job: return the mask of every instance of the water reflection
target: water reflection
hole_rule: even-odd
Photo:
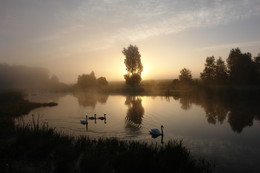
[[[218,121],[221,125],[223,123],[226,118],[227,121],[231,127],[234,132],[241,133],[245,127],[254,125],[253,124],[253,120],[255,119],[260,120],[260,113],[259,102],[255,100],[236,100],[231,98],[227,99],[203,97],[181,97],[183,98],[179,98],[179,101],[183,110],[187,110],[191,107],[191,103],[192,104],[200,105],[205,111],[205,115],[209,124],[216,124]]]
[[[95,107],[97,103],[97,102],[102,103],[106,103],[108,99],[109,95],[101,94],[93,92],[76,92],[72,94],[74,95],[72,96],[75,96],[78,100],[79,105],[86,107],[92,107],[92,109],[95,109]]]
[[[189,110],[192,106],[192,104],[189,99],[181,98],[180,97],[181,108],[184,110]]]
[[[127,96],[126,98],[125,105],[129,106],[128,107],[127,113],[126,116],[125,126],[126,130],[132,134],[138,135],[139,133],[140,135],[140,129],[142,124],[142,120],[144,115],[144,108],[142,105],[142,100],[140,97],[136,96]]]

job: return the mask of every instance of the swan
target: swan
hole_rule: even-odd
[[[103,117],[98,117],[98,119],[102,120],[106,120],[106,115],[105,113]]]
[[[87,118],[87,114],[86,117],[86,119],[84,120],[80,120],[80,123],[84,125],[88,124]]]
[[[89,117],[90,120],[96,120],[96,115],[95,113],[93,117]]]
[[[163,136],[164,135],[163,132],[163,128],[164,128],[162,124],[161,126],[161,131],[158,129],[152,129],[150,130],[150,134],[151,134],[153,138],[155,138],[159,136]]]

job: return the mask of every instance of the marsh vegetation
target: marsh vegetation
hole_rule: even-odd
[[[0,168],[1,172],[84,172],[88,171],[93,172],[131,172],[135,171],[164,172],[210,172],[212,168],[211,164],[203,159],[197,159],[192,156],[188,150],[183,146],[181,141],[173,140],[168,142],[164,145],[151,144],[134,141],[127,141],[114,138],[103,138],[95,139],[82,136],[76,137],[70,136],[57,132],[46,124],[40,122],[39,117],[33,116],[31,124],[24,123],[17,126],[14,125],[14,121],[11,117],[21,116],[36,107],[35,104],[24,100],[19,93],[2,93],[2,96],[7,96],[11,102],[4,102],[5,106],[9,106],[16,101],[16,104],[23,107],[25,104],[28,109],[24,110],[16,109],[12,112],[6,111],[10,109],[2,109],[0,120],[1,124],[0,155],[1,153]],[[138,100],[134,100],[130,99],[128,103],[132,105],[129,109],[129,119],[136,121],[132,118],[133,114],[132,111],[138,104]],[[45,106],[45,104],[37,105],[38,106]]]

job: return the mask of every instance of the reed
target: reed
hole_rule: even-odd
[[[1,171],[18,172],[103,172],[134,172],[138,171],[155,172],[211,172],[213,166],[208,162],[198,160],[191,156],[188,150],[182,145],[182,141],[170,141],[164,145],[151,144],[135,141],[125,141],[114,138],[107,138],[91,139],[85,136],[73,137],[58,133],[53,128],[47,128],[44,124],[40,124],[36,117],[34,115],[35,120],[29,125],[16,126],[12,135],[6,142],[0,152],[2,158],[1,161]]]
[[[115,138],[109,138],[91,139],[85,136],[81,136],[77,138],[56,132],[55,129],[48,127],[48,123],[40,123],[39,119],[40,115],[32,115],[32,120],[31,124],[22,123],[19,125],[14,126],[13,118],[23,114],[25,112],[35,108],[35,104],[25,100],[16,93],[11,99],[4,100],[0,100],[2,107],[11,108],[14,110],[4,109],[0,114],[0,172],[90,172],[138,172],[142,171],[147,172],[211,172],[213,168],[211,164],[205,160],[200,160],[193,157],[188,150],[183,146],[181,141],[172,140],[163,145],[151,144],[135,141],[125,141]],[[17,108],[23,106],[27,108]]]

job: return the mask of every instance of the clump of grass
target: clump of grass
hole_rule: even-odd
[[[77,138],[58,133],[53,129],[48,127],[47,123],[40,124],[39,117],[32,116],[32,124],[23,124],[16,127],[11,118],[22,114],[38,106],[42,106],[42,104],[34,103],[24,100],[22,96],[16,93],[12,97],[10,93],[5,96],[11,96],[8,99],[0,97],[0,108],[8,108],[6,109],[0,109],[0,125],[7,125],[0,127],[0,172],[90,172],[137,172],[141,171],[150,172],[210,172],[212,168],[211,164],[204,160],[198,160],[192,157],[188,150],[183,146],[181,141],[171,141],[162,146],[154,144],[150,144],[134,141],[123,141],[115,138],[97,139],[92,139],[82,136]]]
[[[5,143],[3,148],[0,148],[1,161],[0,159],[2,171],[11,172],[135,172],[139,171],[152,172],[211,172],[211,165],[204,160],[202,161],[194,159],[187,149],[183,146],[181,141],[170,141],[164,145],[150,144],[134,141],[125,141],[114,138],[105,138],[93,139],[83,136],[77,138],[58,133],[54,129],[50,128],[43,124],[39,124],[38,119],[32,121],[32,125],[27,125],[17,126],[11,138]]]

